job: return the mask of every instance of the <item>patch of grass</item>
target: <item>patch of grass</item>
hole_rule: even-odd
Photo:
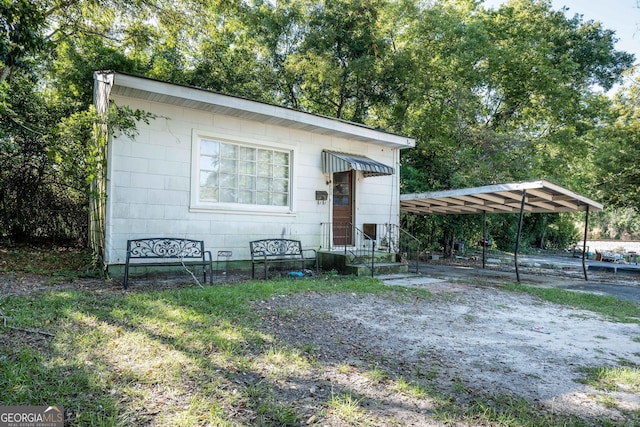
[[[251,302],[306,291],[362,293],[389,292],[387,288],[376,279],[324,278],[298,281],[291,280],[250,282],[243,285],[171,289],[124,294],[98,294],[81,291],[48,292],[34,296],[8,296],[0,300],[0,306],[9,326],[44,331],[54,337],[6,329],[0,335],[0,398],[4,405],[59,404],[71,415],[65,425],[139,425],[152,422],[158,425],[191,425],[195,424],[232,425],[238,421],[231,416],[236,408],[249,407],[267,425],[300,425],[294,405],[269,397],[273,382],[309,368],[312,364],[304,350],[279,345],[256,328],[261,320],[251,308]],[[259,381],[270,384],[258,390],[259,398],[248,396],[243,392]],[[257,363],[270,368],[270,375],[261,379],[254,379]],[[311,352],[314,346],[305,346]]]
[[[354,371],[354,369],[350,364],[346,362],[343,362],[337,365],[337,371],[341,374],[346,374]]]
[[[414,374],[417,378],[434,379],[436,378],[438,374],[438,370],[435,368],[423,369],[420,365],[416,365],[414,369]]]
[[[495,396],[475,397],[469,402],[463,405],[458,404],[454,399],[443,400],[435,411],[436,417],[446,425],[457,425],[461,422],[465,425],[509,426],[518,427],[522,426],[535,427],[548,427],[552,426],[573,427],[583,427],[591,425],[576,417],[572,416],[559,415],[530,403],[524,399],[507,395],[493,395]]]
[[[422,399],[431,397],[435,392],[435,391],[415,382],[410,382],[403,378],[400,378],[394,382],[394,389],[405,395],[412,397],[418,398]]]
[[[345,392],[334,394],[332,390],[331,398],[328,403],[328,407],[332,414],[347,422],[356,423],[361,417],[363,413],[361,406],[361,400],[355,397],[351,393]]]
[[[635,393],[640,392],[640,368],[633,363],[632,366],[610,367],[588,367],[579,369],[587,376],[580,381],[597,389],[607,391],[617,391],[621,389]]]
[[[284,378],[289,375],[299,374],[301,372],[309,368],[311,364],[303,354],[298,349],[284,348],[278,348],[271,346],[265,351],[260,359],[269,366],[271,375],[275,378]]]
[[[597,295],[589,293],[575,292],[554,288],[540,288],[532,286],[520,284],[507,284],[501,288],[510,291],[529,293],[548,301],[598,313],[618,322],[627,323],[640,323],[640,306],[635,303],[610,296]]]
[[[301,421],[300,417],[296,412],[295,407],[287,403],[281,403],[274,401],[261,402],[257,409],[258,419],[258,425],[269,426],[267,425],[287,427],[288,426],[301,426]]]
[[[389,374],[384,370],[377,366],[374,367],[374,368],[365,372],[365,376],[369,378],[372,383],[376,384],[380,384],[389,379]]]

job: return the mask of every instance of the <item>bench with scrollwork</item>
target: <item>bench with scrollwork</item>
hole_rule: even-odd
[[[130,267],[149,266],[159,267],[182,266],[186,268],[190,266],[202,267],[205,283],[209,273],[209,283],[212,283],[212,256],[210,251],[205,251],[204,245],[203,241],[180,238],[159,237],[157,238],[150,238],[127,240],[127,246],[125,270],[123,285],[126,290],[128,286],[129,271]]]
[[[269,265],[274,264],[283,264],[287,263],[295,265],[303,270],[308,263],[313,263],[316,274],[318,271],[318,258],[316,249],[303,249],[300,241],[287,239],[264,239],[250,242],[250,248],[252,264],[252,278],[255,278],[255,266],[262,264],[264,267],[264,276],[266,280]]]

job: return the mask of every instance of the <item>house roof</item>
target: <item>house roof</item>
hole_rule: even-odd
[[[471,214],[484,212],[489,213],[519,213],[524,191],[525,195],[524,212],[545,213],[583,211],[602,211],[603,205],[565,188],[545,180],[527,182],[491,185],[479,187],[423,193],[406,194],[400,195],[400,208],[402,212],[418,214]]]
[[[218,113],[276,125],[280,125],[321,134],[363,141],[390,148],[410,148],[415,146],[415,139],[407,136],[393,133],[356,123],[320,115],[308,113],[288,108],[190,86],[176,84],[114,71],[95,71],[94,80],[111,85],[111,94],[119,95]]]

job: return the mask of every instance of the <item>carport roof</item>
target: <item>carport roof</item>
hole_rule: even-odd
[[[400,208],[402,212],[417,214],[457,214],[492,213],[519,213],[524,191],[525,195],[524,211],[538,213],[572,212],[577,211],[602,211],[603,205],[565,188],[545,180],[527,182],[491,185],[479,187],[423,193],[405,194],[400,196]]]

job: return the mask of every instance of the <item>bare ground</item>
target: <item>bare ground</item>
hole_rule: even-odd
[[[584,367],[640,366],[640,326],[636,323],[627,324],[612,322],[594,313],[544,302],[532,296],[502,291],[497,284],[506,279],[500,271],[458,273],[445,277],[446,270],[435,268],[429,276],[399,282],[387,281],[392,286],[408,286],[427,289],[432,295],[408,300],[398,291],[383,295],[329,294],[311,293],[275,297],[267,301],[256,301],[254,308],[262,318],[261,328],[274,337],[275,345],[306,349],[317,362],[304,372],[276,380],[276,397],[294,406],[309,425],[336,426],[344,425],[415,426],[443,425],[443,419],[436,414],[448,398],[462,408],[486,397],[525,399],[530,406],[546,413],[575,415],[592,425],[601,425],[604,419],[616,425],[639,425],[640,394],[620,386],[613,391],[600,390],[584,384]],[[0,279],[0,294],[21,294],[53,289],[35,276],[5,276]],[[119,284],[93,280],[81,280],[73,283],[53,286],[60,289],[73,288],[122,294]],[[326,403],[339,396],[353,396],[357,407],[356,415],[348,421]],[[531,280],[537,284],[552,286],[568,278],[535,273]],[[397,385],[404,381],[436,392],[424,395],[408,393]],[[141,291],[155,283],[139,281],[132,291]],[[480,421],[454,421],[453,425],[487,425]],[[238,413],[238,421],[255,421],[255,415]],[[223,282],[242,282],[238,275],[218,279]],[[263,365],[259,377],[270,377],[270,366]]]
[[[372,406],[385,426],[397,419],[399,425],[438,425],[433,418],[434,404],[428,400],[409,398],[399,393],[390,393],[388,388],[362,375],[376,366],[389,373],[390,378],[423,381],[461,401],[489,395],[520,397],[544,411],[576,415],[597,425],[603,418],[622,423],[633,423],[631,414],[640,409],[640,396],[631,390],[601,391],[579,382],[584,376],[580,367],[617,366],[627,360],[640,365],[639,324],[613,323],[592,313],[543,302],[531,296],[506,292],[493,287],[479,287],[467,284],[416,280],[412,286],[424,287],[432,292],[432,298],[403,301],[393,296],[325,295],[315,293],[277,298],[259,305],[268,323],[264,327],[286,344],[298,346],[313,345],[318,347],[323,366],[329,366],[325,388],[331,384],[352,390]],[[345,363],[353,368],[340,375],[339,370]]]

